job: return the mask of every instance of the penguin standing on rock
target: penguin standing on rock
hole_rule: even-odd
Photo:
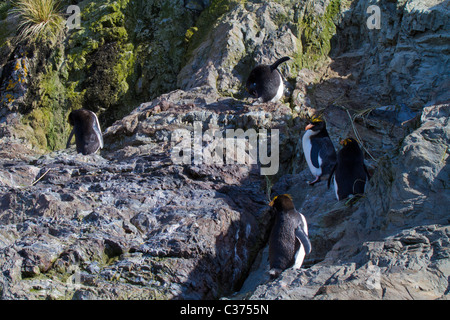
[[[351,138],[347,138],[339,143],[344,146],[339,152],[337,158],[337,162],[332,170],[328,180],[328,189],[331,182],[331,178],[333,177],[335,193],[338,201],[342,200],[352,195],[356,197],[356,199],[361,196],[364,192],[366,181],[370,179],[370,175],[366,166],[364,163],[364,158],[363,153],[355,139]]]
[[[257,98],[260,103],[269,102],[276,102],[282,98],[284,91],[284,85],[283,80],[281,74],[277,69],[280,64],[290,59],[289,57],[283,57],[270,66],[261,64],[255,67],[251,72],[247,80],[246,84],[246,88],[249,93],[253,96]]]
[[[311,186],[320,181],[322,177],[327,178],[336,162],[336,152],[326,129],[326,122],[319,118],[313,118],[305,129],[306,131],[302,139],[302,145],[305,157],[309,168],[311,172],[315,177],[315,181],[308,182]]]
[[[308,229],[306,220],[304,216],[296,210],[290,195],[284,194],[275,197],[269,205],[275,209],[275,221],[270,235],[269,244],[269,253],[270,275],[272,279],[277,277],[286,269],[292,267],[297,269],[301,267],[305,256],[311,252],[311,244],[308,235]]]
[[[66,148],[69,148],[71,140],[75,133],[76,149],[78,153],[85,155],[91,154],[97,152],[101,148],[103,148],[103,139],[101,130],[99,122],[97,117],[95,113],[86,109],[79,109],[71,112],[68,119],[69,123],[73,126],[73,128],[69,136]]]

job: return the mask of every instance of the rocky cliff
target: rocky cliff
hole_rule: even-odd
[[[81,28],[61,30],[53,39],[43,37],[39,42],[16,41],[17,19],[12,19],[10,0],[0,5],[0,271],[0,299],[211,299],[222,298],[275,299],[447,299],[449,291],[450,262],[449,123],[449,1],[425,0],[401,1],[251,1],[92,1],[62,1],[60,10],[76,4],[81,10]],[[372,178],[363,198],[352,206],[337,200],[324,181],[312,187],[306,183],[310,178],[300,143],[308,115],[323,114],[334,145],[349,135],[360,140]],[[275,281],[268,280],[267,241],[272,219],[268,201],[280,192],[292,194],[297,209],[307,217],[313,249],[301,270],[287,270]],[[242,88],[249,71],[258,63],[269,63],[284,55],[292,58],[280,67],[287,88],[280,103],[255,105]],[[84,107],[97,112],[104,132],[105,148],[95,155],[83,156],[64,148],[70,129],[66,119],[71,110]],[[262,175],[262,169],[271,164],[248,160],[244,163],[227,161],[241,151],[251,153],[250,142],[213,160],[207,158],[231,129],[256,133],[260,143],[257,154],[278,133],[279,152],[271,159],[279,165],[275,174]],[[379,28],[370,29],[367,20],[375,18],[367,9],[371,4],[379,7]]]

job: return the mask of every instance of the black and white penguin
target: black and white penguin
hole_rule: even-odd
[[[283,80],[281,74],[277,69],[280,64],[290,59],[289,57],[284,57],[277,60],[273,65],[259,65],[254,68],[251,72],[247,80],[246,84],[246,88],[249,93],[253,96],[257,98],[260,103],[269,102],[276,102],[282,98],[284,91],[284,85]]]
[[[91,154],[97,152],[101,148],[103,148],[103,139],[101,130],[99,122],[96,114],[91,111],[84,109],[73,110],[69,115],[68,120],[73,127],[68,140],[66,148],[69,148],[71,140],[75,133],[76,148],[77,152],[86,155]]]
[[[278,277],[281,272],[288,268],[292,267],[297,269],[301,267],[305,256],[311,252],[311,244],[308,235],[308,231],[307,222],[304,216],[296,210],[290,195],[284,194],[275,197],[269,205],[275,209],[275,221],[270,235],[269,244],[269,259],[270,269],[269,273],[272,279]]]
[[[366,181],[370,179],[370,175],[364,161],[363,153],[359,146],[358,142],[352,138],[348,138],[339,142],[344,147],[338,152],[337,161],[330,174],[328,181],[328,189],[333,178],[336,197],[338,201],[342,200],[352,195],[356,197],[356,199],[361,196],[364,192]]]
[[[302,139],[302,145],[306,161],[311,172],[315,176],[315,180],[308,182],[311,186],[312,185],[318,182],[323,178],[327,178],[336,162],[336,158],[337,158],[335,149],[326,129],[326,124],[324,120],[317,118],[313,118],[305,129],[306,131]]]

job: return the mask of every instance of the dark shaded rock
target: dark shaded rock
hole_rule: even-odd
[[[322,261],[300,271],[288,270],[280,280],[257,287],[251,295],[251,299],[447,299],[449,272],[448,250],[449,220],[446,208],[450,205],[450,195],[444,181],[448,181],[449,176],[448,163],[449,113],[450,109],[447,104],[424,108],[421,119],[421,126],[405,138],[399,151],[400,157],[391,157],[389,161],[380,162],[363,199],[352,208],[338,208],[323,190],[320,194],[320,202],[312,196],[317,192],[310,189],[305,196],[296,199],[296,205],[307,218],[310,226],[312,246]],[[287,184],[280,181],[278,192],[285,192]],[[323,201],[336,208],[329,211]],[[263,260],[257,273],[261,273],[265,263]],[[429,135],[436,138],[428,140]],[[293,177],[285,177],[292,181]],[[313,255],[309,259],[317,258]],[[323,245],[326,240],[328,245]]]

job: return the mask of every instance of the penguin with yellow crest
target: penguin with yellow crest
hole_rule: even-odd
[[[302,145],[306,161],[311,172],[315,176],[315,180],[308,182],[311,186],[318,182],[323,178],[327,178],[336,162],[336,152],[332,142],[328,134],[325,121],[320,117],[314,117],[305,128],[306,131],[302,138]]]
[[[272,279],[276,278],[286,269],[291,267],[300,268],[306,255],[311,252],[311,244],[308,235],[308,229],[307,222],[304,216],[296,210],[290,195],[286,194],[282,194],[274,198],[269,205],[275,209],[275,221],[270,235],[269,244],[269,259],[270,269],[269,273]]]
[[[370,175],[364,161],[363,153],[359,146],[358,142],[352,138],[347,138],[339,143],[344,147],[338,152],[337,161],[330,174],[328,181],[328,189],[333,178],[335,193],[338,201],[342,200],[351,196],[354,196],[356,200],[364,193],[366,181],[370,180]]]

